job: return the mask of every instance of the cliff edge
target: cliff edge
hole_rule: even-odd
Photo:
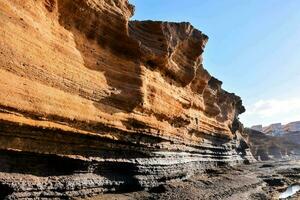
[[[134,12],[134,7],[125,0],[31,0],[26,1],[14,0],[1,0],[0,5],[0,121],[0,196],[9,198],[62,197],[92,195],[97,193],[154,187],[168,180],[185,178],[197,172],[220,165],[241,163],[252,158],[240,135],[242,128],[237,116],[245,111],[240,98],[234,94],[226,92],[221,88],[222,82],[210,75],[203,67],[202,56],[208,37],[188,23],[175,23],[151,21],[128,21]]]

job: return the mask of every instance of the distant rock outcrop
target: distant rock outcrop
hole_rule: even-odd
[[[281,136],[277,136],[267,135],[266,134],[256,130],[246,128],[244,137],[246,138],[247,142],[249,145],[252,153],[254,157],[258,160],[281,159],[285,157],[294,156],[300,156],[300,144],[297,139],[300,139],[300,132],[297,134],[294,133],[290,135],[291,134],[286,134]]]
[[[245,142],[240,134],[242,127],[237,116],[245,111],[240,98],[234,94],[226,92],[221,88],[222,82],[211,76],[202,66],[202,55],[208,37],[188,23],[176,23],[145,21],[129,21],[135,8],[126,0],[29,0],[25,1],[9,0],[0,0],[0,7],[0,144],[0,196],[13,198],[60,197],[91,195],[108,191],[122,191],[152,187],[171,179],[182,179],[194,173],[220,165],[240,163],[251,158]]]
[[[291,142],[295,143],[300,144],[300,131],[291,131],[293,132],[289,132],[282,136],[284,138],[285,138]]]
[[[256,125],[251,127],[251,129],[262,132],[269,135],[278,136],[290,133],[296,132],[300,132],[300,121],[294,121],[296,122],[291,122],[287,124],[283,125],[282,123],[275,123],[264,127],[261,125]]]

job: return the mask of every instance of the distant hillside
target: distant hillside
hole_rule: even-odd
[[[255,158],[259,160],[268,160],[272,158],[277,159],[279,159],[285,156],[288,156],[296,154],[300,154],[300,132],[296,132],[285,134],[287,135],[279,136],[273,136],[267,135],[259,131],[253,130],[254,129],[245,128],[245,133],[244,137],[245,137],[250,147],[252,153]]]

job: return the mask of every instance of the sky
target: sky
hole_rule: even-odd
[[[135,15],[131,18],[137,20],[152,20],[182,22],[190,22],[193,26],[209,36],[209,40],[204,53],[204,66],[211,74],[223,82],[223,88],[229,92],[233,92],[242,98],[244,106],[246,107],[246,112],[239,117],[246,127],[259,124],[266,125],[279,122],[284,124],[292,121],[296,121],[300,120],[300,7],[300,1],[296,0],[178,0],[129,0],[135,7]]]

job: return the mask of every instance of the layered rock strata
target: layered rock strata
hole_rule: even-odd
[[[245,110],[240,98],[221,89],[222,82],[211,76],[202,66],[202,54],[208,37],[188,23],[176,23],[145,21],[129,21],[135,8],[126,0],[33,0],[23,1],[17,0],[1,0],[0,5],[0,145],[0,197],[17,198],[82,196],[110,191],[149,188],[173,179],[182,179],[196,172],[221,165],[238,163],[250,158],[242,139],[237,135],[242,130],[237,116]]]
[[[290,134],[286,134],[282,136],[277,136],[267,135],[259,131],[247,128],[246,127],[243,133],[244,133],[244,137],[251,150],[253,156],[258,160],[266,161],[267,160],[274,159],[291,158],[295,157],[296,158],[300,156],[300,146],[298,142],[297,138],[289,137],[291,136]]]
[[[290,191],[289,186],[293,186],[300,185],[300,162],[295,160],[282,160],[280,161],[274,161],[256,162],[249,165],[238,165],[231,167],[219,167],[218,169],[208,170],[204,173],[196,174],[183,181],[173,181],[146,191],[142,191],[114,194],[103,194],[88,198],[75,198],[78,200],[104,200],[108,199],[133,200],[148,200],[152,199],[159,200],[181,199],[196,200],[214,200],[218,199],[225,200],[237,200],[241,199],[252,200],[279,200],[277,199],[299,200],[300,196],[300,192],[291,196],[291,197],[286,198],[286,191]]]

